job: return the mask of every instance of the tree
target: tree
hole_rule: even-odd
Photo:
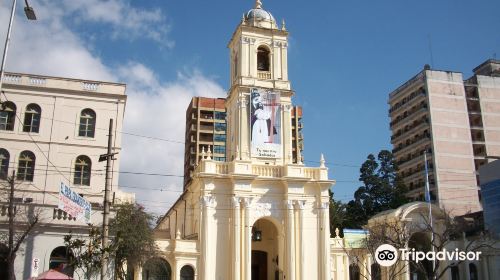
[[[84,279],[90,279],[100,273],[102,264],[101,259],[106,251],[111,256],[114,249],[112,246],[105,248],[102,247],[102,241],[100,229],[92,225],[90,225],[88,237],[82,236],[76,239],[71,232],[68,235],[64,236],[64,243],[68,252],[69,259],[67,260],[69,265],[74,268],[76,273],[83,273],[85,277],[79,276]]]
[[[147,260],[157,255],[158,249],[155,242],[153,229],[151,226],[154,220],[154,216],[146,212],[143,207],[137,204],[124,204],[117,207],[116,218],[110,223],[110,231],[115,237],[115,241],[116,251],[114,252],[115,272],[117,278],[122,279],[126,279],[125,263],[128,268],[132,268],[143,263]]]
[[[369,233],[357,248],[344,248],[351,261],[359,266],[362,271],[369,271],[364,260],[367,254],[374,256],[378,247],[383,244],[388,244],[393,246],[397,249],[405,248],[409,250],[413,248],[424,253],[431,251],[440,252],[445,249],[452,250],[461,246],[460,250],[467,252],[478,252],[487,248],[493,248],[495,241],[490,234],[481,229],[475,228],[471,231],[471,225],[463,219],[452,217],[443,210],[433,211],[434,224],[430,223],[427,210],[427,204],[423,204],[424,207],[419,207],[411,217],[403,217],[403,212],[396,216],[379,217],[371,220],[367,227]],[[465,260],[444,261],[436,260],[434,267],[431,261],[417,261],[411,258],[408,262],[401,260],[401,254],[399,254],[397,263],[382,270],[385,275],[382,279],[399,279],[409,270],[414,274],[418,274],[418,279],[425,279],[429,280],[445,278],[447,272],[453,265],[459,265]],[[372,279],[367,275],[362,275],[367,279]]]
[[[354,194],[354,199],[347,203],[345,212],[346,214],[344,225],[353,228],[360,228],[367,223],[368,219],[374,215],[385,210],[394,209],[409,201],[405,197],[406,189],[402,181],[397,175],[397,170],[392,153],[387,150],[383,150],[378,153],[377,160],[373,154],[370,154],[360,168],[360,175],[359,180],[363,182],[363,186],[359,187]]]
[[[115,218],[110,222],[110,232],[113,237],[107,248],[102,248],[101,236],[99,228],[91,226],[89,230],[89,237],[74,238],[71,233],[65,237],[65,244],[68,250],[71,250],[73,256],[69,263],[73,266],[82,270],[88,279],[100,272],[101,266],[101,259],[103,255],[107,254],[114,266],[115,277],[119,279],[127,279],[127,272],[124,268],[132,268],[143,263],[147,260],[156,256],[158,251],[154,238],[154,234],[151,225],[154,219],[152,215],[146,212],[143,207],[137,204],[127,204],[117,205]],[[108,268],[107,271],[113,271]]]
[[[15,180],[15,171],[13,171],[12,176],[6,178],[7,186],[2,187],[2,200],[7,207],[8,229],[8,233],[2,232],[0,234],[0,243],[7,243],[7,248],[5,253],[1,256],[7,264],[7,279],[12,280],[16,279],[14,267],[16,256],[22,244],[30,234],[32,234],[34,230],[39,223],[41,218],[41,209],[29,204],[23,204],[24,198],[22,197],[16,197],[15,192],[16,187]]]

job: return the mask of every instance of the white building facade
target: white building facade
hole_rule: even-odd
[[[17,256],[15,266],[17,279],[28,279],[32,274],[32,263],[35,258],[39,260],[39,273],[52,268],[64,269],[67,273],[69,268],[65,268],[66,258],[63,237],[71,231],[75,235],[84,235],[88,233],[88,227],[85,221],[77,220],[57,208],[60,185],[64,183],[92,203],[91,223],[97,225],[102,223],[102,208],[105,180],[105,162],[99,162],[99,155],[107,153],[108,129],[110,118],[114,121],[113,152],[117,153],[111,167],[113,176],[111,189],[116,202],[121,201],[133,202],[134,197],[118,190],[119,165],[121,146],[121,132],[126,100],[125,85],[121,84],[12,73],[6,73],[0,99],[4,108],[0,111],[0,153],[1,163],[0,172],[2,189],[8,185],[5,179],[15,171],[15,204],[30,211],[42,210],[41,219],[34,233],[27,238]],[[2,198],[0,222],[0,231],[5,234],[7,227],[7,205]]]
[[[157,225],[158,238],[157,242],[162,253],[160,260],[164,269],[157,270],[148,262],[141,268],[135,268],[135,279],[228,279],[239,280],[262,279],[331,279],[329,213],[329,200],[328,191],[335,181],[328,179],[328,172],[322,157],[320,167],[307,167],[302,163],[293,163],[291,117],[293,91],[288,78],[287,63],[288,34],[283,23],[280,29],[271,14],[263,9],[261,1],[256,1],[255,8],[246,13],[234,33],[229,43],[231,74],[231,85],[226,102],[227,120],[226,162],[212,160],[212,149],[203,152],[203,158],[195,170],[192,181],[175,204]]]

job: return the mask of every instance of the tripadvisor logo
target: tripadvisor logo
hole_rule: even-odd
[[[468,251],[470,252],[460,251],[457,249],[450,251],[446,249],[436,252],[431,251],[427,252],[417,251],[414,249],[399,249],[402,261],[413,261],[418,263],[424,260],[434,261],[435,260],[444,261],[442,260],[453,261],[479,261],[480,256],[482,252]],[[375,259],[378,264],[385,267],[394,265],[398,259],[398,249],[391,245],[387,244],[381,244],[377,249],[375,253]]]
[[[398,258],[398,253],[397,249],[393,246],[388,244],[384,244],[379,246],[376,250],[375,255],[375,259],[378,264],[385,267],[394,265],[395,264]]]

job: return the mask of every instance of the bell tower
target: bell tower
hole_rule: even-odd
[[[288,34],[283,20],[280,28],[271,13],[263,9],[262,2],[257,0],[253,9],[244,14],[228,45],[230,52],[230,88],[226,104],[228,114],[227,131],[227,159],[230,161],[235,159],[262,162],[269,164],[285,164],[292,163],[291,97],[293,94],[288,77],[287,60]]]

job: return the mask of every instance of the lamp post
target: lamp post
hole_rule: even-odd
[[[3,53],[1,66],[0,71],[0,95],[2,91],[2,90],[4,74],[5,70],[5,66],[8,50],[10,39],[13,22],[14,17],[16,8],[17,0],[13,0],[11,11],[10,21],[9,22],[7,34]],[[29,20],[36,20],[36,16],[33,8],[29,6],[27,0],[25,0],[25,6],[24,10],[26,15]]]

